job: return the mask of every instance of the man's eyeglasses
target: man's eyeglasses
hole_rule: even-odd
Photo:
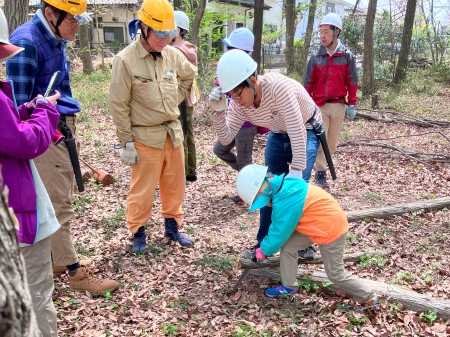
[[[70,24],[72,29],[77,28],[80,24],[78,21],[72,22],[64,18],[64,20]]]
[[[241,91],[240,91],[238,95],[234,96],[232,94],[230,98],[233,100],[241,100],[241,95],[245,87],[243,87]]]

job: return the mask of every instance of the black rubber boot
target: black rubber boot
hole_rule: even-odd
[[[314,184],[322,188],[325,188],[326,182],[326,171],[317,171],[316,174],[316,176]]]
[[[146,251],[147,249],[146,238],[145,227],[143,226],[142,225],[134,235],[134,242],[131,251],[135,253],[142,253]]]
[[[177,241],[180,245],[185,246],[190,246],[194,244],[196,240],[186,237],[180,233],[179,232],[177,223],[174,218],[168,218],[166,219],[165,220],[165,236],[170,238],[169,239],[173,241]]]

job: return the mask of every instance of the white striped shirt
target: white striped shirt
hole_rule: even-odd
[[[252,124],[269,128],[275,132],[282,132],[287,133],[290,138],[293,158],[291,168],[298,170],[304,170],[306,167],[306,128],[311,129],[311,125],[305,125],[312,116],[316,107],[315,119],[322,125],[322,117],[321,113],[310,96],[301,84],[294,80],[278,73],[270,73],[259,78],[262,89],[262,97],[260,105],[257,109],[253,106],[246,108],[231,101],[229,105],[226,113],[213,114],[212,119],[220,142],[224,145],[231,143],[245,121],[250,121]]]

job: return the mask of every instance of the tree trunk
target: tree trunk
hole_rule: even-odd
[[[280,263],[280,256],[273,256],[261,261],[255,262],[251,259],[242,257],[239,263],[239,269],[258,269],[272,267],[279,267]],[[344,254],[344,262],[359,262],[363,256],[386,256],[390,254],[390,251],[375,251],[371,252],[360,252],[349,254]],[[318,256],[313,260],[307,260],[299,259],[297,264],[323,264],[322,256]]]
[[[7,20],[9,31],[11,33],[18,27],[24,23],[28,21],[29,5],[29,0],[4,0],[4,13]]]
[[[200,26],[203,16],[205,12],[206,4],[207,0],[199,0],[198,5],[192,26],[191,37],[191,43],[195,45],[199,50],[200,48],[199,41],[199,36]]]
[[[392,217],[396,215],[402,215],[402,214],[415,212],[423,210],[424,211],[428,211],[437,209],[441,209],[446,207],[450,207],[450,197],[442,197],[444,198],[432,199],[434,200],[421,201],[405,204],[401,204],[385,207],[379,208],[369,209],[358,211],[346,212],[348,222],[353,222],[360,221],[366,219],[370,219],[375,218],[379,219]]]
[[[179,10],[183,11],[182,4],[182,0],[173,0],[173,6],[174,10]]]
[[[0,313],[0,336],[9,337],[18,337],[27,336],[29,337],[42,336],[38,328],[27,283],[25,269],[25,264],[19,250],[16,231],[8,209],[5,192],[0,192]],[[0,187],[2,184],[0,177]]]
[[[80,53],[83,65],[83,73],[86,74],[90,74],[94,71],[93,69],[93,65],[91,56],[89,36],[89,25],[84,24],[86,25],[80,25],[79,35],[80,47]]]
[[[316,9],[317,7],[317,0],[310,0],[310,3],[308,15],[308,20],[306,32],[305,34],[303,47],[299,59],[298,68],[298,72],[301,77],[303,77],[307,66],[307,60],[310,48],[314,25]]]
[[[399,57],[394,78],[394,83],[397,84],[401,81],[405,79],[406,75],[406,71],[408,66],[408,60],[410,49],[415,16],[416,6],[417,0],[408,0],[407,4],[402,37],[401,46]]]
[[[366,286],[375,293],[384,297],[388,297],[390,302],[398,302],[402,303],[405,309],[420,312],[427,312],[432,311],[436,312],[438,316],[446,320],[450,318],[450,300],[438,299],[411,291],[403,289],[399,287],[371,280],[361,279]],[[298,268],[297,271],[297,279],[300,280],[311,283],[315,283],[320,286],[324,283],[330,282],[325,273],[326,272],[317,271],[305,270]],[[279,271],[275,269],[261,269],[249,271],[253,275],[268,277],[274,279],[280,279]],[[329,288],[333,291],[342,291],[337,285],[331,285]]]
[[[370,0],[367,14],[366,19],[365,31],[364,36],[364,48],[363,71],[363,80],[362,91],[364,95],[370,95],[374,93],[374,70],[373,41],[373,33],[375,17],[376,14],[377,0]]]
[[[264,0],[258,0],[260,1],[255,1],[254,16],[253,29],[253,33],[255,38],[254,43],[254,48],[252,53],[252,57],[257,64],[257,73],[259,74],[260,70],[261,56],[262,32],[263,26],[264,4]]]
[[[286,45],[285,52],[287,72],[289,74],[295,71],[295,60],[294,45],[295,25],[296,11],[295,0],[286,0],[285,3],[286,25]]]

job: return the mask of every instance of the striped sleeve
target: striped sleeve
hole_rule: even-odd
[[[299,88],[301,85],[296,86],[294,81],[285,78],[273,84],[273,92],[276,102],[283,114],[286,130],[290,138],[292,150],[292,158],[291,169],[303,171],[306,167],[306,143],[307,137],[306,132],[305,123],[308,112],[308,106],[305,104],[300,105],[299,101]],[[303,102],[303,96],[301,101]]]
[[[238,107],[235,103],[231,101],[228,106],[226,113],[213,113],[212,120],[221,144],[225,146],[231,143],[234,139],[236,135],[246,120],[244,115],[240,111]]]

